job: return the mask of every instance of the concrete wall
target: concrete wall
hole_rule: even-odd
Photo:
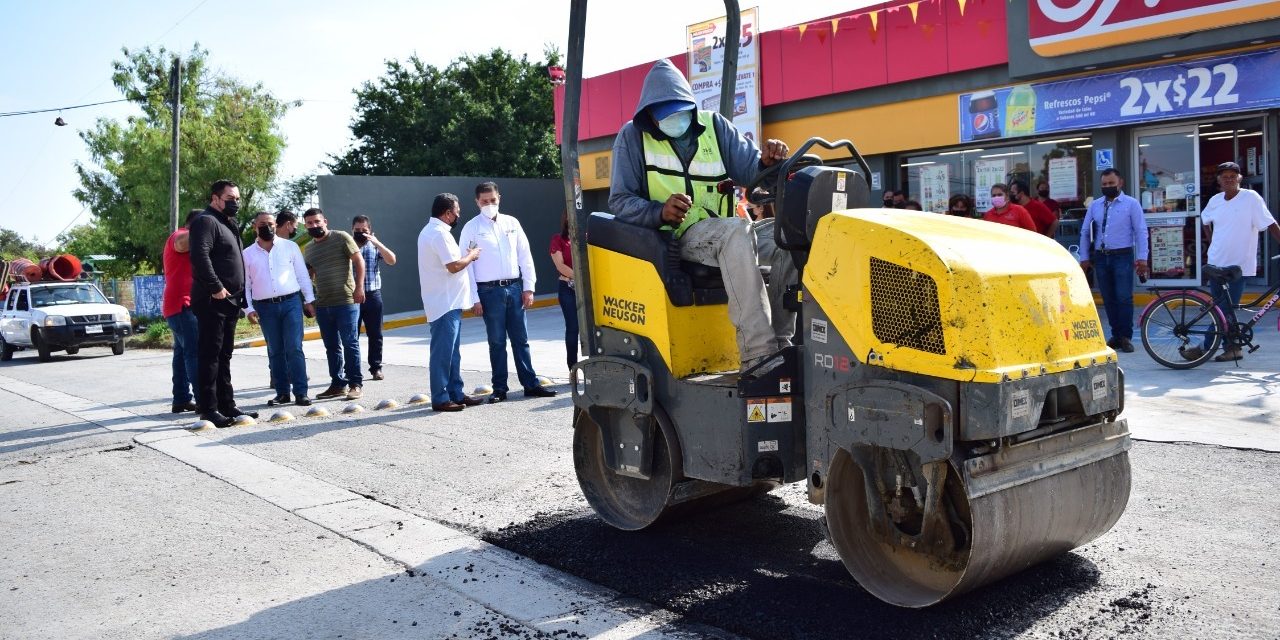
[[[476,184],[491,180],[498,184],[501,194],[501,211],[519,219],[529,239],[537,273],[536,294],[551,294],[557,291],[557,277],[549,253],[550,237],[559,230],[564,203],[563,183],[558,179],[529,179],[477,177],[418,177],[334,176],[318,177],[320,204],[332,228],[350,231],[352,217],[359,214],[369,215],[377,238],[397,254],[398,264],[382,269],[383,296],[386,314],[422,310],[417,269],[417,237],[430,218],[430,206],[436,194],[448,192],[458,197],[463,215],[454,229],[455,239],[465,223],[478,214],[474,193]]]

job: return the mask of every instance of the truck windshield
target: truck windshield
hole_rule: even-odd
[[[88,284],[81,285],[50,287],[31,287],[32,306],[37,308],[71,304],[88,303],[104,303],[108,302],[97,288]]]

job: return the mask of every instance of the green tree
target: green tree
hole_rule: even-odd
[[[81,185],[73,194],[91,209],[108,240],[103,252],[114,255],[123,267],[139,271],[158,270],[163,244],[169,233],[171,113],[167,102],[171,57],[163,47],[154,51],[149,47],[140,51],[122,50],[125,60],[113,62],[113,82],[123,95],[137,104],[142,112],[122,122],[100,118],[93,129],[80,132],[97,167],[76,163]],[[240,185],[243,212],[251,212],[275,178],[277,164],[285,144],[277,124],[290,105],[276,99],[259,84],[250,86],[208,69],[207,51],[197,45],[182,59],[182,99],[179,216],[209,203],[208,186],[218,179],[231,179]]]
[[[300,216],[310,206],[317,192],[317,177],[313,175],[307,175],[276,183],[271,190],[271,210],[277,212],[283,210],[288,210]]]
[[[34,260],[45,255],[49,249],[35,242],[27,240],[14,230],[0,228],[0,258],[6,261],[21,257]]]
[[[351,126],[356,142],[344,155],[334,156],[328,166],[336,174],[375,175],[497,175],[515,177],[557,177],[560,173],[559,150],[555,144],[553,88],[548,80],[546,66],[559,64],[560,55],[550,46],[545,52],[546,62],[531,63],[525,55],[517,58],[500,49],[475,57],[463,56],[441,70],[412,56],[406,63],[388,61],[386,75],[357,89],[357,114]]]
[[[83,260],[93,255],[112,255],[112,246],[109,234],[103,224],[89,223],[75,226],[58,235],[55,242],[56,252],[75,255]],[[113,277],[126,277],[137,272],[132,266],[120,260],[92,261],[95,267]]]

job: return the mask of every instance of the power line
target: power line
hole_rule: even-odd
[[[115,100],[52,108],[0,113],[0,117],[6,117],[26,115],[69,110],[83,108],[94,106],[131,101],[128,99],[118,99]]]

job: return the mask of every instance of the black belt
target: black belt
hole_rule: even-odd
[[[1102,250],[1104,249],[1096,249],[1091,253],[1101,255],[1108,255],[1126,253],[1133,253],[1133,247],[1125,247],[1123,248]]]
[[[279,303],[285,301],[298,295],[298,291],[293,293],[266,299],[259,299],[253,300],[253,305]]]
[[[489,287],[496,286],[498,287],[507,286],[514,283],[520,282],[520,278],[515,278],[511,279],[506,279],[482,282],[477,283],[477,287]]]

